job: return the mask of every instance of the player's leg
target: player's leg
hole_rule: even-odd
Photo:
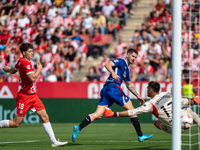
[[[163,123],[159,121],[157,117],[156,119],[155,117],[154,124],[159,130],[162,130],[166,132],[171,134],[171,129],[166,127],[166,126],[162,124]]]
[[[34,112],[41,118],[43,125],[43,127],[45,131],[49,137],[52,144],[52,148],[53,147],[63,146],[69,143],[67,142],[60,142],[56,140],[51,124],[49,120],[49,117],[43,104],[37,95],[38,94],[33,95],[35,96],[34,99],[35,99],[34,103],[30,108],[30,110]]]
[[[12,120],[4,120],[0,121],[0,128],[14,128],[19,127],[22,122],[24,117],[20,117],[15,115],[14,119]]]
[[[96,111],[93,113],[88,115],[79,125],[75,125],[73,128],[72,139],[73,142],[75,142],[77,137],[78,136],[80,131],[88,125],[95,120],[100,119],[102,117],[105,110],[108,105],[103,105],[105,106],[98,105]]]
[[[47,114],[45,109],[40,110],[35,112],[41,119],[43,124],[43,127],[45,131],[49,137],[52,144],[52,148],[53,147],[63,146],[69,143],[67,142],[60,142],[56,140],[51,124],[49,120],[48,114]]]
[[[153,135],[149,135],[145,134],[142,133],[140,123],[138,118],[136,114],[135,116],[131,116],[130,118],[131,122],[133,125],[137,133],[139,142],[141,142],[145,140],[149,139],[153,137]],[[129,110],[134,109],[134,108],[130,99],[129,99],[127,103],[122,106],[122,108],[126,109],[124,110]]]

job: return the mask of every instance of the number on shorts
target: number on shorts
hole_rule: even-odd
[[[24,108],[24,104],[22,103],[23,104],[19,103],[19,108],[22,109]]]

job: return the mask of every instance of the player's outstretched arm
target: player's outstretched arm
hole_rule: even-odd
[[[191,100],[186,98],[182,98],[181,100],[181,104],[184,105],[195,105],[200,104],[200,97],[197,96],[192,99]]]
[[[5,66],[4,68],[3,66],[3,70],[6,72],[9,72],[10,74],[14,74],[18,71],[13,68],[11,68],[7,66]]]
[[[125,81],[126,85],[130,92],[136,96],[139,101],[143,104],[145,103],[144,99],[142,99],[136,91],[132,84],[131,85],[131,81]]]
[[[40,73],[42,69],[42,65],[39,63],[37,63],[37,69],[35,73],[31,73],[27,75],[30,81],[33,82],[37,79],[40,74]]]

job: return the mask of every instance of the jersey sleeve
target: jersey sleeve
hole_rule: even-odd
[[[129,110],[128,109],[128,114],[129,116],[133,116],[138,114],[147,113],[152,113],[153,112],[153,108],[151,102],[148,101],[146,102],[141,106],[135,109]]]
[[[17,70],[19,69],[19,59],[18,62],[15,64],[14,69]]]
[[[116,66],[120,66],[121,62],[120,64],[121,60],[119,59],[113,59],[115,60],[111,60],[114,64]]]
[[[31,63],[27,62],[25,62],[24,66],[24,70],[26,74],[27,75],[31,73],[34,73],[34,68],[33,68]]]

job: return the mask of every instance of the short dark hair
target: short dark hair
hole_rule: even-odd
[[[29,43],[25,43],[21,44],[19,48],[21,52],[22,53],[24,52],[22,51],[27,51],[29,49],[33,49],[33,45]]]
[[[131,48],[129,49],[128,49],[127,53],[131,53],[129,54],[136,53],[138,56],[138,51],[135,49]]]
[[[159,93],[160,89],[160,84],[159,83],[155,81],[152,81],[148,83],[148,86],[153,89],[156,93]]]

